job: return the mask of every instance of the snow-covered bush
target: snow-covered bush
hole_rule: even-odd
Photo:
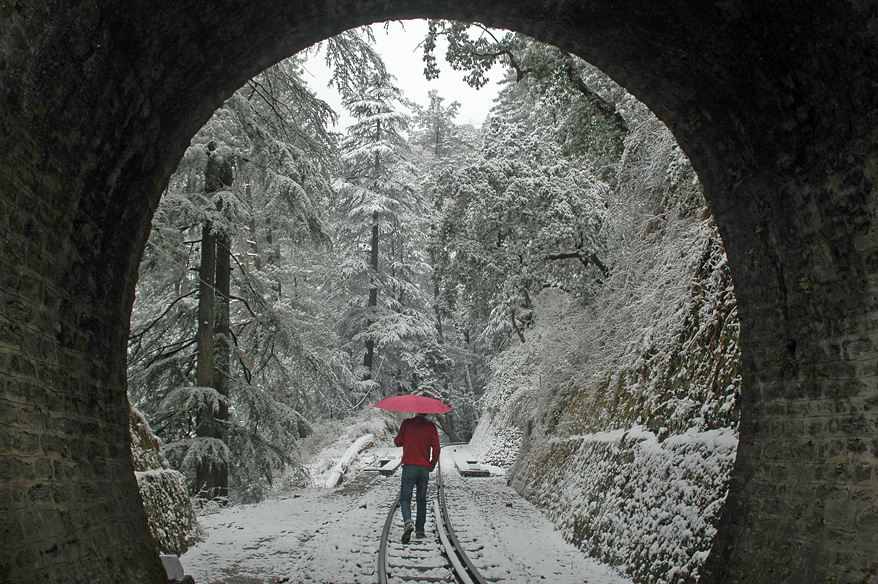
[[[131,452],[140,493],[143,500],[152,539],[158,553],[181,555],[200,539],[200,531],[193,506],[184,485],[183,476],[178,472],[170,469],[161,451],[160,443],[141,414],[130,406],[130,416]]]

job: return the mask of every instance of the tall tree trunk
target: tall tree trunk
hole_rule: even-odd
[[[210,223],[206,222],[202,228],[201,265],[199,271],[199,293],[197,343],[197,386],[202,387],[214,387],[214,326],[215,292],[216,238],[212,231]]]
[[[224,440],[224,423],[228,418],[228,388],[229,354],[227,341],[229,330],[229,291],[230,269],[229,238],[225,234],[219,237],[220,256],[219,263],[217,256],[218,240],[210,222],[205,222],[202,231],[202,252],[200,276],[199,322],[197,336],[198,349],[197,378],[198,386],[214,388],[223,398],[216,411],[200,411],[196,429],[197,437]],[[209,499],[228,496],[228,465],[226,461],[216,460],[201,456],[196,464],[196,476],[195,489]],[[208,145],[208,160],[205,172],[205,193],[210,194],[228,188],[232,183],[234,175],[232,165],[215,152],[215,144],[211,141]],[[222,338],[218,344],[226,349],[217,353],[216,333]],[[218,285],[220,292],[220,307],[216,305],[216,292]],[[222,203],[220,198],[216,204],[217,211],[222,211]]]
[[[215,286],[216,290],[214,336],[215,340],[214,386],[222,396],[228,397],[229,393],[230,361],[231,346],[230,335],[230,259],[229,238],[225,235],[218,235],[216,241],[216,265]],[[226,407],[226,419],[228,414]]]
[[[370,282],[368,306],[371,312],[377,307],[377,286],[378,252],[379,234],[378,213],[373,211],[370,257],[370,264],[372,271],[370,278]],[[367,337],[364,358],[364,366],[367,370],[366,379],[373,379],[374,351],[374,339]],[[376,180],[380,175],[381,170],[380,163],[380,154],[376,152],[374,159],[374,176]],[[381,139],[381,122],[380,119],[376,121],[376,131],[375,136],[377,141]],[[374,321],[370,318],[367,325],[370,329]]]
[[[216,437],[225,441],[226,435],[226,424],[229,419],[228,399],[230,395],[231,355],[230,311],[230,238],[226,235],[218,235],[216,241],[216,296],[214,333],[215,337],[214,387],[226,400],[220,404],[215,416]],[[209,498],[227,497],[229,480],[227,465],[221,465],[216,470],[212,492]]]
[[[209,222],[205,222],[202,228],[201,261],[199,272],[199,294],[197,339],[197,361],[196,382],[199,387],[214,387],[214,334],[216,239]],[[216,466],[207,460],[200,459],[196,465],[196,476],[192,491],[195,495],[202,494],[212,499],[211,491],[217,480]],[[196,428],[196,436],[202,438],[216,438],[217,428],[213,412],[202,410],[197,413]]]
[[[376,211],[373,216],[370,257],[370,264],[372,271],[370,282],[368,306],[373,311],[377,306],[377,285],[378,263],[378,254],[379,234],[378,215]],[[368,370],[368,379],[372,379],[372,373],[374,358],[374,340],[370,338],[366,340],[366,351],[364,357],[364,365]],[[374,323],[370,317],[368,324],[370,327]]]

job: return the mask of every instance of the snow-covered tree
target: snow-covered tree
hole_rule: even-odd
[[[441,162],[457,161],[469,154],[476,147],[466,129],[458,126],[454,121],[458,114],[461,104],[455,100],[447,106],[443,105],[445,99],[439,95],[438,90],[429,90],[428,95],[429,102],[426,108],[412,103],[414,112],[411,137],[412,144],[420,148],[429,158],[425,161],[428,167]]]
[[[328,241],[320,219],[328,197],[334,140],[325,127],[333,112],[309,92],[300,79],[298,60],[292,59],[262,73],[234,94],[193,139],[157,212],[142,268],[132,325],[129,363],[131,396],[148,415],[165,442],[169,461],[186,473],[193,491],[209,498],[224,497],[230,485],[238,498],[256,496],[292,458],[294,440],[309,430],[305,415],[318,403],[346,407],[330,369],[319,356],[319,343],[311,343],[296,325],[308,320],[294,293],[299,270],[283,260],[283,254],[293,246],[318,247]]]
[[[480,334],[502,348],[511,333],[524,342],[523,329],[529,321],[533,294],[546,286],[560,287],[585,300],[606,273],[603,236],[607,185],[598,179],[575,157],[566,155],[553,122],[555,110],[546,99],[523,84],[509,84],[501,93],[501,99],[486,124],[483,146],[479,158],[465,167],[445,169],[436,185],[435,201],[443,216],[432,247],[440,287],[447,311],[464,310],[470,322],[479,323]]]
[[[539,93],[552,108],[553,124],[566,151],[577,156],[599,179],[612,184],[615,178],[615,168],[623,149],[623,140],[629,129],[625,115],[631,96],[596,68],[571,54],[518,33],[493,29],[480,24],[431,19],[423,44],[424,72],[428,79],[438,78],[439,74],[435,53],[438,39],[442,38],[448,43],[444,59],[453,69],[466,72],[465,81],[475,88],[483,87],[488,81],[487,71],[497,64],[505,66],[515,84],[525,83],[531,92]]]
[[[417,198],[410,166],[411,150],[403,133],[408,122],[406,115],[400,111],[400,93],[388,77],[376,76],[345,99],[345,106],[356,120],[341,143],[342,177],[335,183],[338,196],[336,246],[342,257],[333,284],[337,297],[344,295],[344,309],[338,324],[339,333],[353,359],[347,370],[351,388],[363,399],[377,383],[385,394],[413,383],[411,372],[418,360],[417,351],[411,351],[412,343],[434,333],[420,281],[429,270],[425,248],[422,210]]]

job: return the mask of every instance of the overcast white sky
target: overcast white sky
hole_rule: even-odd
[[[437,80],[427,81],[423,74],[422,50],[417,46],[423,39],[427,30],[427,23],[423,19],[391,23],[386,33],[383,24],[372,25],[377,43],[376,48],[385,61],[389,72],[396,76],[396,84],[408,98],[422,105],[427,105],[428,91],[435,89],[446,99],[445,106],[455,100],[462,104],[456,121],[460,124],[471,123],[479,126],[488,113],[500,87],[498,83],[503,77],[502,67],[495,65],[490,75],[491,83],[477,91],[462,81],[463,73],[452,70],[443,59],[445,47],[440,44],[435,53],[442,73]],[[334,89],[326,87],[329,75],[322,54],[310,59],[307,65],[305,79],[318,96],[330,104],[340,114],[339,130],[343,130],[351,121],[342,108],[340,100]]]

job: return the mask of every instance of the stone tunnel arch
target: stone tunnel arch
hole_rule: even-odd
[[[706,570],[705,581],[792,582],[858,581],[875,576],[878,541],[878,250],[878,4],[871,2],[786,4],[735,0],[682,3],[593,1],[534,3],[523,0],[367,0],[172,2],[1,0],[0,9],[0,419],[0,581],[163,582],[163,571],[151,553],[128,452],[124,349],[138,262],[160,193],[190,139],[224,98],[257,72],[311,44],[354,26],[395,18],[438,17],[481,22],[520,31],[579,55],[602,69],[648,105],[670,127],[696,168],[724,239],[738,295],[744,375],[741,440],[728,501]]]

